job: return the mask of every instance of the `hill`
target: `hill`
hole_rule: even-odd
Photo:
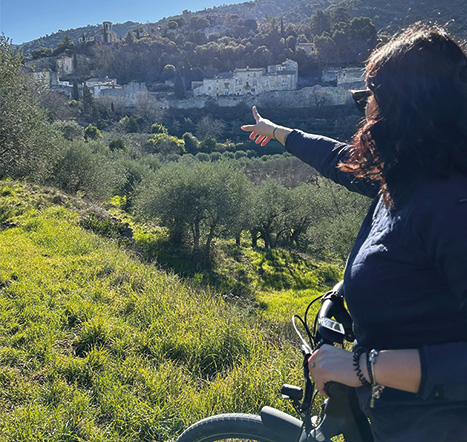
[[[435,0],[397,0],[391,1],[381,0],[263,0],[258,0],[232,5],[225,5],[207,9],[196,13],[202,16],[216,14],[224,15],[229,13],[243,15],[247,11],[260,21],[267,16],[278,17],[283,17],[288,21],[293,23],[309,18],[316,9],[321,9],[343,7],[349,10],[353,17],[362,16],[371,18],[377,29],[385,29],[392,31],[420,20],[434,20],[442,24],[453,21],[450,27],[451,31],[460,38],[467,38],[467,14],[464,0],[446,0],[442,2]],[[101,25],[88,26],[58,32],[26,43],[20,46],[26,55],[30,54],[32,50],[42,48],[55,48],[67,33],[75,41],[84,33],[100,33]],[[143,28],[156,27],[167,22],[175,16],[166,18],[154,23],[142,24],[129,21],[122,24],[113,24],[113,29],[121,39],[131,30],[139,27]]]
[[[270,330],[270,319],[260,320],[260,312],[268,310],[268,299],[262,301],[260,311],[249,302],[243,307],[225,301],[210,289],[144,262],[130,248],[119,245],[118,238],[105,238],[92,232],[84,221],[90,212],[103,214],[103,210],[52,189],[4,181],[0,185],[0,376],[2,387],[0,394],[0,433],[4,442],[75,440],[98,441],[171,441],[188,424],[211,414],[229,411],[256,412],[265,404],[284,407],[277,395],[284,380],[294,383],[300,378],[300,353],[284,339],[281,322],[272,323],[274,334]],[[311,288],[298,295],[300,305],[325,289],[325,279],[339,275],[317,265],[309,265]],[[276,270],[265,254],[260,261],[271,277]],[[294,268],[287,255],[276,255],[276,265],[280,257],[283,265]],[[289,306],[297,302],[296,295],[288,293]]]
[[[18,45],[26,56],[30,56],[33,50],[44,48],[56,48],[61,41],[68,35],[73,41],[77,41],[83,34],[90,35],[99,35],[102,30],[102,24],[98,24],[66,30],[60,30],[56,32],[31,41]],[[113,23],[112,28],[117,34],[118,38],[123,38],[131,29],[140,25],[139,23],[128,21],[127,22],[114,24]]]

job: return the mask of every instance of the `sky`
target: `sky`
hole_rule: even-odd
[[[185,8],[193,12],[220,5],[242,3],[247,0],[106,0],[67,0],[62,2],[55,0],[0,0],[0,33],[11,39],[13,44],[21,44],[58,31],[100,24],[104,21],[110,21],[114,23],[123,23],[127,21],[143,23],[157,22],[161,18],[181,14]]]

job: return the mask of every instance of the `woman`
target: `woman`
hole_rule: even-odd
[[[253,108],[256,124],[242,127],[256,143],[263,145],[276,138],[292,153],[328,177],[352,190],[374,198],[348,259],[344,279],[346,301],[353,320],[358,343],[353,352],[328,346],[321,347],[309,358],[309,368],[317,387],[324,395],[325,382],[335,381],[356,387],[362,408],[371,421],[376,441],[447,441],[452,442],[467,441],[467,55],[441,27],[414,25],[377,50],[370,56],[366,69],[366,84],[369,98],[366,108],[366,116],[351,145],[277,125],[265,119]]]

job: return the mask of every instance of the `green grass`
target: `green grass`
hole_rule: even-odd
[[[258,412],[264,404],[291,411],[280,399],[279,390],[282,383],[301,383],[301,355],[280,331],[291,312],[302,312],[312,296],[323,291],[340,275],[337,267],[316,263],[282,252],[267,252],[245,248],[233,252],[229,246],[213,272],[230,287],[228,274],[238,278],[242,287],[250,286],[248,307],[225,302],[212,287],[203,289],[205,275],[201,274],[195,283],[142,261],[130,249],[81,227],[86,207],[82,201],[62,195],[51,189],[42,189],[11,182],[0,182],[0,441],[171,441],[189,424],[209,415],[222,412]],[[150,250],[155,250],[151,237],[147,232],[143,238]],[[271,324],[275,324],[277,333],[269,331]]]

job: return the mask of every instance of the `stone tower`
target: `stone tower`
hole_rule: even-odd
[[[103,42],[106,43],[113,43],[117,41],[117,37],[116,33],[112,30],[112,23],[108,21],[104,21],[106,22],[103,22]]]

